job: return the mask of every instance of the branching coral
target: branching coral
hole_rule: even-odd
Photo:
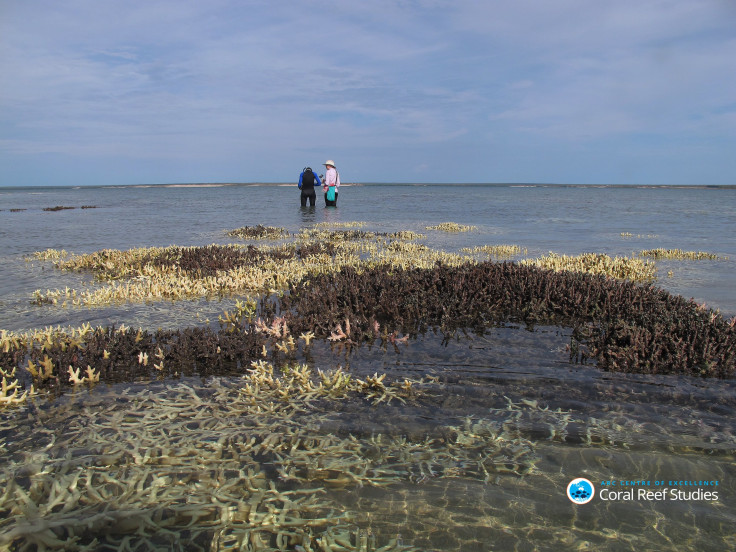
[[[475,265],[465,264],[454,267],[439,265],[429,269],[400,270],[385,266],[361,272],[346,267],[336,276],[314,278],[308,286],[296,285],[280,300],[292,330],[297,332],[307,328],[322,336],[329,336],[336,326],[347,318],[351,320],[353,341],[377,339],[376,323],[411,335],[435,327],[446,329],[484,327],[508,320],[565,325],[576,328],[573,359],[595,358],[603,368],[619,371],[657,373],[686,373],[705,376],[730,377],[736,372],[736,331],[733,324],[717,313],[655,287],[577,272],[555,272],[517,264],[488,262]]]
[[[2,379],[0,386],[0,406],[24,403],[27,397],[34,394],[33,385],[30,390],[20,393],[20,385],[15,376],[16,369],[6,370],[0,367],[0,376]]]
[[[643,250],[639,252],[639,256],[650,257],[657,259],[695,260],[723,260],[725,258],[713,253],[698,251],[685,251],[678,249],[670,249],[656,248],[658,249]]]
[[[532,260],[522,260],[520,264],[527,264],[557,271],[572,271],[606,275],[615,278],[640,282],[650,282],[654,280],[656,275],[656,268],[654,264],[639,259],[624,257],[611,257],[605,254],[587,253],[576,256],[558,255],[551,252],[549,255]]]
[[[687,373],[725,378],[734,372],[733,329],[718,313],[697,309],[687,301],[640,282],[650,282],[656,273],[653,262],[590,253],[574,257],[552,255],[515,264],[479,263],[470,256],[439,251],[417,243],[359,230],[326,231],[319,227],[303,230],[291,244],[263,248],[231,246],[148,248],[123,252],[106,250],[57,262],[61,268],[91,270],[110,283],[96,290],[79,292],[71,290],[35,294],[38,302],[69,300],[91,305],[127,300],[177,299],[248,292],[253,297],[220,317],[221,333],[196,328],[180,331],[176,338],[160,333],[143,335],[147,343],[160,343],[165,356],[152,363],[159,372],[206,364],[216,370],[245,365],[273,350],[292,356],[298,346],[295,336],[301,334],[306,347],[314,339],[328,339],[340,346],[378,339],[395,344],[431,327],[449,328],[482,327],[507,320],[562,324],[576,328],[571,350],[572,360],[594,359],[610,370]],[[123,363],[141,353],[154,354],[152,347],[130,346],[117,333],[101,329],[98,334],[117,337],[91,346],[62,338],[56,346],[51,336],[48,346],[30,347],[24,354],[9,357],[5,365],[27,366],[37,385],[50,384],[54,366],[100,366],[102,380],[107,376],[106,364]],[[275,312],[280,312],[291,333],[287,334],[276,323]],[[273,304],[267,313],[259,300],[270,294]],[[246,341],[241,353],[233,353],[233,342]],[[8,336],[2,340],[6,354],[15,338]],[[346,320],[353,324],[351,333],[341,326]]]
[[[56,260],[55,265],[62,270],[90,271],[105,285],[92,290],[61,289],[34,292],[32,302],[40,305],[49,304],[98,306],[122,301],[147,301],[225,295],[244,292],[261,293],[279,292],[308,274],[332,273],[344,266],[367,266],[376,262],[391,262],[399,266],[429,266],[439,260],[455,265],[471,259],[432,250],[424,246],[406,243],[407,236],[396,237],[357,230],[343,230],[329,231],[318,228],[303,229],[295,238],[295,243],[268,247],[228,245],[213,245],[202,247],[139,248],[123,251],[106,249],[89,254],[65,258],[49,253],[38,255]]]
[[[283,228],[278,228],[259,225],[253,227],[247,226],[232,230],[227,232],[227,235],[239,237],[246,239],[270,239],[274,240],[284,238],[289,236],[289,232]]]
[[[526,255],[528,250],[517,245],[486,245],[472,248],[464,248],[460,251],[470,254],[477,254],[481,253],[497,259],[511,259],[522,254]]]
[[[451,222],[446,222],[431,226],[427,226],[426,229],[431,230],[438,230],[446,232],[450,232],[454,233],[459,232],[467,232],[476,229],[476,226],[466,225],[462,225],[457,223]]]
[[[438,386],[428,381],[388,382],[383,374],[355,379],[341,370],[319,373],[303,365],[287,365],[281,373],[269,363],[257,362],[241,378],[224,381],[213,379],[204,387],[193,387],[182,382],[163,389],[126,390],[111,401],[109,396],[89,397],[81,424],[78,411],[59,404],[42,409],[34,420],[19,419],[23,427],[45,427],[52,422],[60,431],[42,431],[37,437],[23,430],[0,468],[0,512],[0,546],[15,550],[63,549],[188,550],[310,550],[317,552],[361,549],[360,538],[352,533],[362,515],[349,509],[329,489],[356,490],[365,487],[414,486],[428,481],[462,477],[480,482],[530,474],[538,459],[534,446],[509,420],[503,425],[487,419],[469,419],[464,423],[451,423],[417,437],[395,436],[379,432],[359,436],[329,431],[336,421],[339,404],[366,396],[372,403],[387,402],[393,396],[408,397],[408,387],[415,396]],[[380,522],[373,551],[408,552],[414,547],[395,541],[396,531],[381,532]]]

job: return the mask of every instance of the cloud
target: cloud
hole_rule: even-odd
[[[497,2],[381,0],[367,4],[314,0],[290,3],[217,1],[134,1],[116,4],[84,0],[61,2],[42,1],[4,4],[0,20],[0,69],[5,77],[0,92],[0,159],[16,182],[30,158],[59,155],[84,163],[96,158],[125,160],[131,171],[119,177],[131,182],[146,180],[145,172],[136,173],[136,161],[160,160],[161,167],[199,158],[201,174],[191,174],[192,181],[233,177],[218,171],[221,166],[253,176],[254,180],[288,179],[292,163],[303,165],[303,156],[339,156],[356,169],[355,180],[376,180],[376,160],[398,180],[415,179],[415,167],[426,167],[441,180],[494,180],[487,167],[512,175],[520,163],[539,167],[525,179],[551,180],[584,179],[610,181],[613,174],[584,174],[575,167],[580,144],[626,162],[633,142],[663,151],[674,140],[709,145],[708,160],[719,159],[734,145],[733,117],[736,47],[733,7],[719,0],[658,0],[644,3],[628,0],[605,4],[580,0]],[[449,159],[462,159],[465,174],[441,173]],[[668,175],[666,155],[645,173]],[[543,149],[557,152],[555,164],[538,163]],[[691,150],[695,164],[701,150]],[[498,156],[489,164],[488,151]]]

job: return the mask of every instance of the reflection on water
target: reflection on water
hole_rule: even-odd
[[[96,539],[107,544],[143,550],[146,546],[214,550],[280,547],[285,550],[474,550],[582,550],[725,550],[734,548],[736,465],[733,459],[736,405],[736,382],[602,373],[594,367],[568,364],[569,330],[546,327],[531,329],[507,326],[479,334],[426,335],[406,344],[346,349],[339,344],[317,343],[304,360],[324,370],[343,365],[354,378],[385,371],[393,382],[425,377],[413,401],[375,404],[363,399],[276,401],[269,406],[249,400],[242,377],[114,385],[75,392],[47,404],[39,399],[27,408],[3,411],[0,423],[0,476],[5,493],[0,503],[6,522],[0,522],[0,544],[21,531],[51,539],[78,536],[82,545]],[[674,481],[717,481],[718,500],[601,500],[601,483],[607,481],[665,481],[664,488]],[[599,495],[587,505],[574,505],[565,495],[567,484],[579,476],[592,481]]]
[[[320,221],[322,216],[318,217],[317,212],[318,206],[310,206],[308,205],[303,207],[299,207],[299,211],[301,218],[301,224],[306,225],[310,225]]]

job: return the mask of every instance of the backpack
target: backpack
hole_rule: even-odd
[[[310,167],[306,167],[303,172],[302,179],[302,189],[309,188],[313,188],[315,184],[315,177],[313,172]]]

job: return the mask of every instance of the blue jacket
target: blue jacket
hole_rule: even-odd
[[[322,185],[319,177],[316,173],[313,172],[314,177],[316,182],[315,186],[320,186]],[[299,189],[302,189],[302,183],[304,172],[303,170],[299,178],[298,185]]]

